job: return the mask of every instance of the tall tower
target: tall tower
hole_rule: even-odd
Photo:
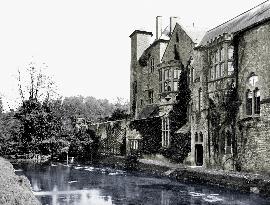
[[[130,74],[130,113],[133,118],[136,114],[137,106],[137,98],[138,88],[140,85],[140,80],[138,77],[138,75],[141,69],[138,61],[141,56],[146,49],[150,46],[151,38],[153,36],[152,32],[143,31],[139,30],[135,30],[129,37],[131,38],[131,53]]]

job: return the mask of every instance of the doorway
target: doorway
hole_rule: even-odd
[[[203,145],[201,144],[195,144],[195,160],[196,166],[202,166],[203,164]]]

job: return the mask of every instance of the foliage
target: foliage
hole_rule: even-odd
[[[139,161],[138,160],[138,156],[136,155],[129,155],[126,157],[125,164],[125,169],[129,171],[137,171],[138,169],[138,165]]]
[[[162,148],[161,151],[164,156],[172,160],[173,162],[182,163],[188,155],[188,154],[191,150],[191,140],[190,133],[186,133],[188,134],[175,134],[171,136],[171,143],[169,148]]]
[[[212,138],[213,149],[216,159],[220,160],[221,154],[223,153],[221,149],[225,149],[222,145],[223,142],[224,144],[225,139],[223,135],[222,136],[222,131],[226,126],[232,133],[232,138],[233,156],[233,160],[237,160],[237,150],[236,127],[236,120],[240,103],[239,97],[237,91],[234,81],[232,81],[228,86],[225,94],[224,97],[218,105],[212,100],[214,99],[209,98],[209,109],[208,118],[211,124]]]
[[[161,119],[159,118],[147,118],[149,119],[144,119],[131,121],[130,127],[131,129],[135,129],[140,133],[142,137],[142,141],[141,143],[142,145],[141,150],[146,154],[151,154],[158,153],[161,147]]]
[[[61,128],[60,120],[53,114],[50,104],[46,102],[42,103],[37,101],[37,99],[30,99],[24,101],[22,106],[18,110],[15,116],[20,122],[23,128],[20,141],[25,148],[25,153],[34,152],[46,154],[50,153],[50,148],[48,140],[59,135]]]
[[[178,90],[177,100],[169,114],[170,126],[170,132],[171,140],[169,148],[164,148],[161,150],[164,155],[170,159],[177,162],[181,162],[182,163],[183,161],[187,156],[191,149],[191,145],[190,142],[191,138],[190,136],[190,132],[189,132],[185,134],[181,133],[181,134],[176,133],[176,131],[185,125],[188,121],[188,107],[191,96],[191,92],[189,88],[188,81],[188,69],[183,66],[182,67],[182,71],[179,79],[178,86]]]
[[[128,115],[126,111],[120,108],[116,108],[113,112],[110,118],[109,119],[110,121],[114,121],[118,120],[127,119],[129,115]]]
[[[208,118],[211,124],[212,128],[212,142],[214,150],[214,153],[219,153],[220,134],[221,124],[221,116],[220,109],[215,105],[214,101],[210,98],[209,99],[209,111]]]

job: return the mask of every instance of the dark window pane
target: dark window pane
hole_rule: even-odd
[[[252,115],[252,92],[248,90],[246,94],[246,114],[248,115]]]

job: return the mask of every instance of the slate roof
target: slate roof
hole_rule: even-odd
[[[187,123],[184,125],[174,133],[181,134],[188,134],[186,133],[190,132],[191,128],[190,123]]]
[[[224,33],[233,34],[237,32],[241,31],[254,25],[258,24],[267,20],[270,20],[270,1],[268,0],[249,10],[224,23],[208,31],[207,32],[204,36],[199,46],[204,46],[208,43],[206,42],[212,39],[214,40],[215,37],[219,37],[219,35],[223,35]]]
[[[143,110],[139,113],[138,118],[139,119],[144,119],[148,118],[155,117],[159,116],[159,109],[158,105],[154,104],[150,105],[148,105],[142,109]]]

